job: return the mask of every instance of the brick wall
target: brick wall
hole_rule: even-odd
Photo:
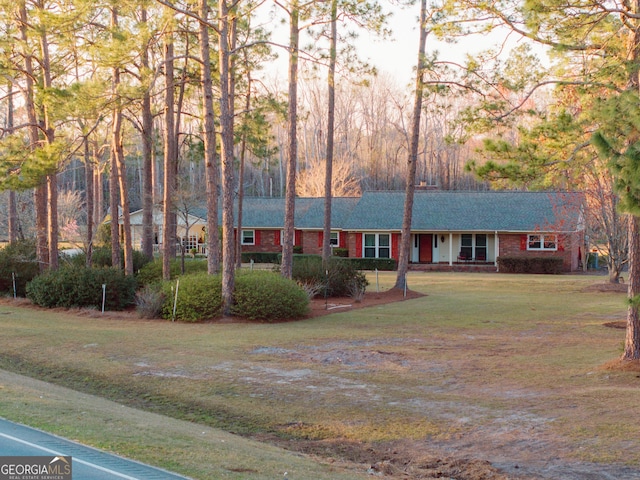
[[[302,231],[302,248],[304,254],[311,254],[322,255],[322,247],[319,243],[321,236],[321,231]]]
[[[258,242],[254,245],[242,245],[241,248],[242,252],[281,252],[282,248],[280,244],[276,244],[276,236],[280,236],[280,230],[255,230],[255,239],[257,242],[259,236],[259,244]]]
[[[499,255],[505,257],[521,256],[538,257],[559,257],[563,259],[563,269],[568,272],[578,270],[578,249],[581,239],[581,235],[570,236],[566,235],[558,235],[558,251],[530,251],[522,248],[523,234],[499,234],[499,240],[500,250]]]

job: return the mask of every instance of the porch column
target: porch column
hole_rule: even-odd
[[[448,241],[449,249],[449,265],[452,266],[453,264],[453,235],[450,231],[449,236],[449,243]]]
[[[499,247],[499,238],[498,233],[499,232],[495,231],[494,236],[494,265],[498,265],[497,259],[499,255],[500,248]]]

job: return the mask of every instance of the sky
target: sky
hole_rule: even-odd
[[[419,2],[415,5],[403,8],[395,8],[389,20],[388,25],[392,32],[389,38],[383,39],[378,38],[366,32],[361,32],[356,42],[357,50],[361,58],[368,61],[377,68],[379,73],[386,73],[397,80],[399,85],[414,85],[414,71],[417,65],[419,34],[418,30]],[[440,53],[440,58],[450,60],[461,61],[467,53],[474,53],[488,48],[501,41],[506,36],[504,32],[495,34],[491,37],[477,35],[452,44],[439,41],[433,36],[427,38],[427,54],[436,50]],[[280,78],[286,79],[287,73],[287,53],[282,50],[278,53],[279,58],[267,68],[267,72],[272,72]],[[273,28],[275,40],[285,45],[288,40],[288,24],[282,23]],[[512,41],[518,41],[513,36]],[[301,46],[306,43],[302,41]]]
[[[417,63],[417,51],[418,37],[417,20],[419,12],[419,5],[405,9],[395,9],[389,23],[393,33],[390,38],[382,40],[365,32],[360,34],[356,41],[357,50],[360,57],[376,67],[380,73],[386,72],[404,83],[411,81],[414,69]],[[287,73],[287,54],[283,49],[278,52],[278,59],[265,69],[268,74],[286,79]],[[277,43],[284,44],[288,42],[288,23],[275,23],[269,28],[273,33],[271,39]],[[309,41],[301,40],[301,47]]]

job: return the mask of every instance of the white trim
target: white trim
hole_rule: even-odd
[[[340,243],[340,231],[331,231],[330,234],[330,242],[329,240],[330,247],[339,247]],[[333,238],[332,238],[335,233],[335,244],[332,240],[334,240]]]
[[[527,251],[558,251],[558,235],[554,234],[533,233],[529,233],[527,236]],[[540,247],[532,247],[531,244],[534,243],[540,243]],[[531,239],[533,237],[539,237],[539,242]],[[551,247],[547,247],[547,243],[554,245]],[[552,239],[550,238],[547,240],[548,237],[552,237]]]
[[[392,243],[393,241],[391,233],[363,232],[362,235],[362,258],[392,258]],[[366,239],[367,235],[374,236],[375,241],[374,245],[366,245]],[[388,245],[380,245],[380,237],[384,235],[388,237]],[[375,254],[373,257],[366,257],[366,249],[373,249]],[[389,255],[384,257],[380,257],[380,249],[388,249]]]
[[[255,236],[256,234],[254,229],[242,229],[241,232],[241,245],[255,245]],[[250,242],[245,241],[245,232],[252,232],[252,241]]]

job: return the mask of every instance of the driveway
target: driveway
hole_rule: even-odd
[[[186,477],[110,454],[84,445],[0,418],[0,452],[2,456],[72,456],[73,480],[185,480]]]

